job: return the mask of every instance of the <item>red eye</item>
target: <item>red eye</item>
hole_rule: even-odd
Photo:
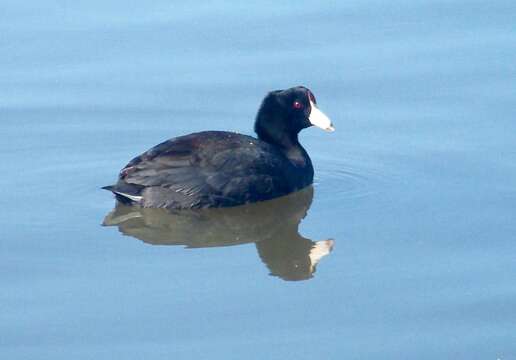
[[[302,103],[298,101],[294,101],[292,106],[293,106],[294,109],[301,109],[303,108],[303,104]]]

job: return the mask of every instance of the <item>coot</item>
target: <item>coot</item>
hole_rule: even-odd
[[[313,166],[307,153],[298,140],[298,133],[303,129],[313,125],[328,131],[334,131],[331,121],[316,107],[316,100],[312,92],[305,87],[300,86],[289,89],[272,91],[266,95],[257,113],[254,129],[259,138],[225,131],[206,131],[178,137],[165,141],[131,160],[120,172],[118,182],[114,185],[103,187],[114,193],[118,201],[127,204],[157,208],[162,207],[172,209],[189,209],[233,206],[275,198],[301,189],[311,184],[313,180]]]

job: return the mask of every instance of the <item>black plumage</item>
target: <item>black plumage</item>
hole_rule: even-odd
[[[235,206],[246,203],[266,200],[281,196],[303,188],[311,184],[313,180],[313,166],[307,153],[298,141],[298,132],[311,125],[310,114],[322,112],[315,110],[315,97],[306,87],[297,87],[282,91],[273,91],[266,96],[258,112],[255,123],[255,129],[259,139],[245,135],[221,131],[206,131],[182,136],[165,141],[130,161],[120,172],[118,181],[115,185],[104,187],[116,194],[118,200],[124,203],[140,205],[144,207],[161,207],[177,209]],[[333,129],[328,119],[328,131]]]

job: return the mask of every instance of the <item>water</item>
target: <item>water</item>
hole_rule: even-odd
[[[3,0],[0,16],[0,161],[3,168],[0,228],[0,358],[5,359],[289,359],[400,359],[516,359],[516,218],[516,122],[516,52],[515,5],[511,2],[359,2],[314,4],[302,1],[277,3],[230,4],[215,1],[194,5],[165,2],[19,2]],[[303,132],[302,139],[316,167],[314,193],[236,213],[230,211],[194,217],[118,210],[115,214],[130,216],[121,223],[101,226],[113,217],[113,198],[99,187],[113,182],[119,169],[133,156],[167,138],[204,129],[227,130],[250,133],[256,108],[266,91],[301,84],[310,87],[338,130],[330,135],[312,128]],[[282,216],[271,217],[271,207]]]

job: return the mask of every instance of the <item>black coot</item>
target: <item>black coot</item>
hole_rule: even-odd
[[[114,193],[120,202],[147,207],[163,207],[173,209],[220,207],[234,206],[246,203],[272,199],[301,189],[311,184],[313,180],[313,166],[307,153],[298,140],[298,133],[303,129],[313,125],[328,131],[334,130],[330,120],[316,107],[316,100],[311,91],[305,87],[300,86],[284,90],[272,91],[264,98],[256,117],[255,128],[258,138],[230,132],[210,131],[195,133],[167,140],[130,161],[120,172],[118,181],[115,185],[103,187]]]

